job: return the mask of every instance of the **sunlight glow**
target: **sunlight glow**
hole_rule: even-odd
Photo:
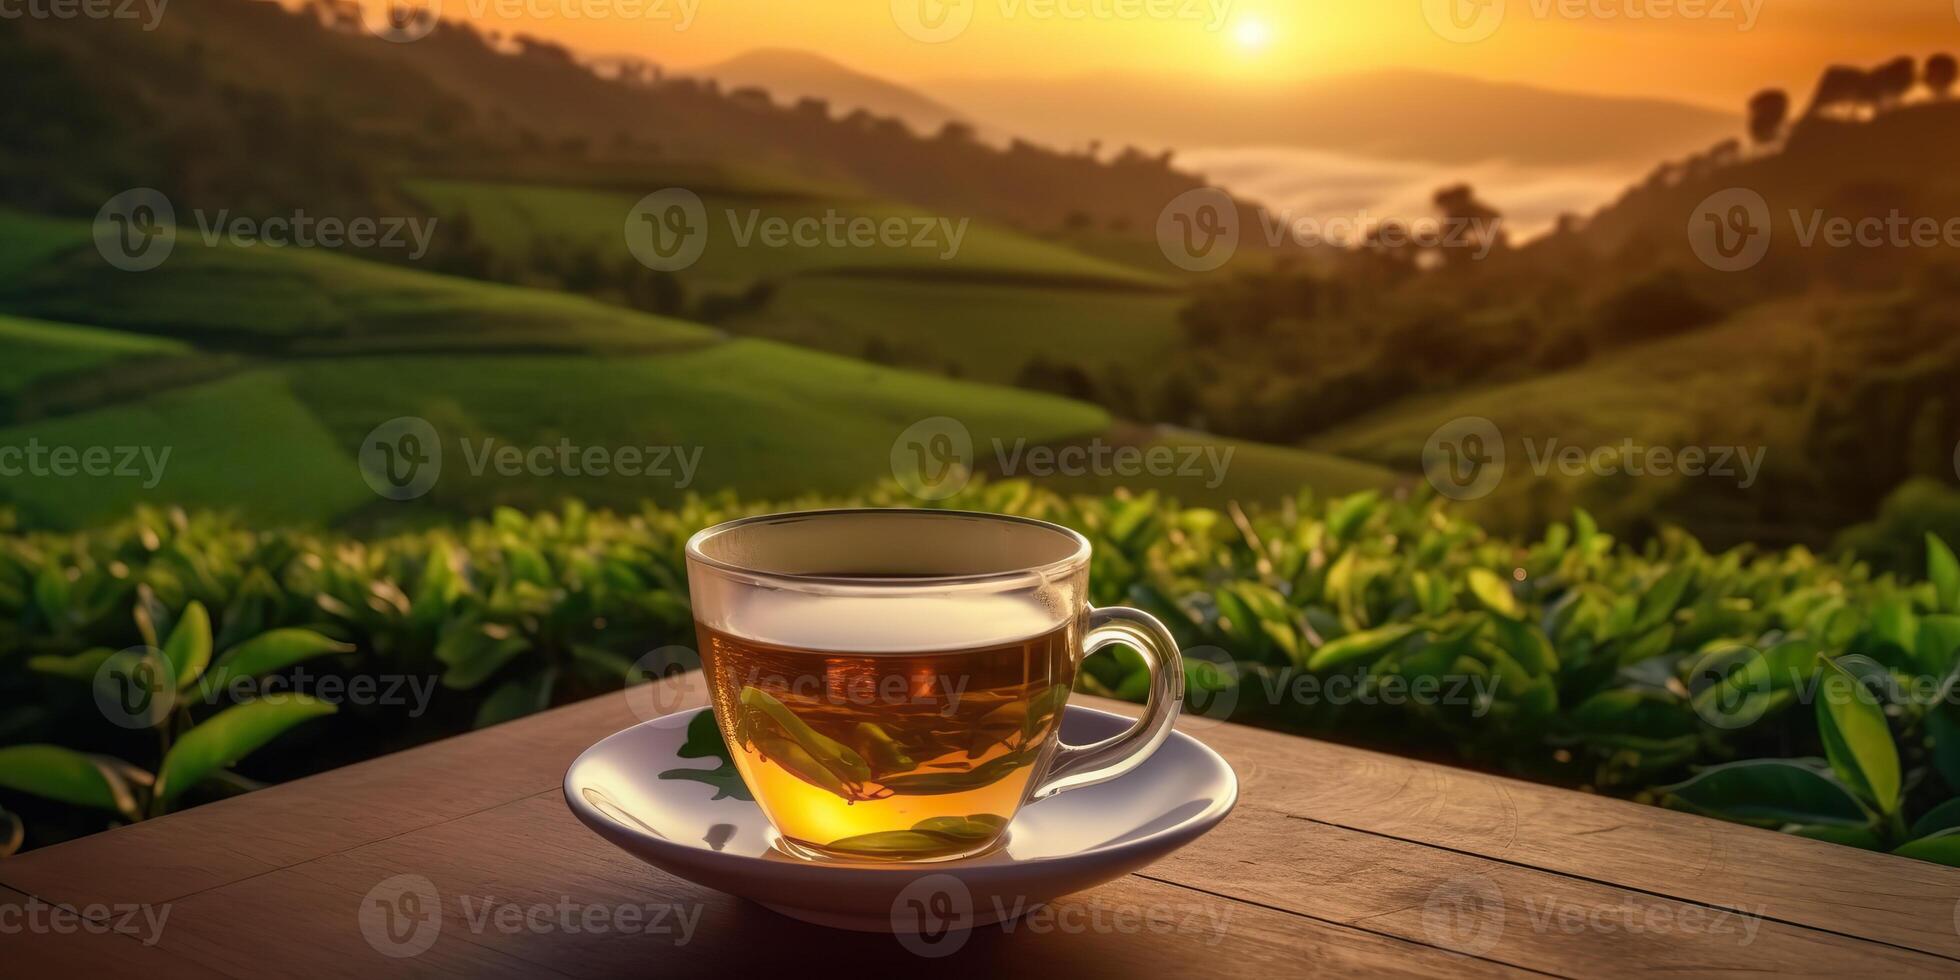
[[[1247,17],[1239,20],[1233,29],[1233,37],[1240,48],[1249,51],[1259,51],[1268,46],[1272,39],[1271,30],[1264,20],[1254,17]]]

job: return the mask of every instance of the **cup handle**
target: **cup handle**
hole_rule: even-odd
[[[1114,643],[1127,643],[1141,654],[1151,675],[1145,712],[1129,730],[1099,742],[1078,746],[1058,741],[1054,757],[1046,773],[1028,797],[1032,802],[1061,792],[1114,779],[1136,768],[1169,737],[1184,697],[1185,687],[1182,659],[1176,640],[1158,619],[1143,611],[1125,607],[1091,608],[1084,643],[1084,658]]]

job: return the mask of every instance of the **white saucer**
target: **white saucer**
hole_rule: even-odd
[[[596,833],[649,864],[705,886],[750,899],[793,918],[831,927],[901,933],[985,925],[1026,912],[1043,902],[1125,875],[1196,839],[1226,816],[1237,801],[1237,776],[1219,755],[1189,736],[1177,731],[1136,770],[1109,782],[1065,792],[1024,806],[1010,826],[1006,845],[986,855],[962,860],[920,864],[811,862],[777,850],[772,827],[729,769],[719,778],[734,794],[702,778],[717,770],[721,759],[681,756],[690,723],[702,708],[658,718],[606,737],[579,756],[566,773],[563,792],[572,812]],[[1133,723],[1125,716],[1069,705],[1062,726],[1064,741],[1081,745],[1119,734]],[[675,776],[688,769],[700,776]]]

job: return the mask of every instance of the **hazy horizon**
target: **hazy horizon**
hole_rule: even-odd
[[[1942,38],[1960,46],[1960,20],[1951,4],[1895,0],[1851,7],[1828,0],[1707,0],[1706,4],[1622,0],[1485,0],[1503,13],[1488,36],[1469,42],[1449,38],[1431,0],[1366,3],[1350,0],[1306,11],[1274,0],[1201,0],[1163,5],[1173,13],[1160,17],[1063,17],[1030,0],[974,1],[968,25],[944,42],[922,43],[899,26],[893,3],[811,9],[687,0],[636,0],[642,13],[592,16],[579,0],[437,0],[441,14],[489,29],[530,33],[590,55],[633,55],[682,71],[699,69],[761,47],[807,50],[887,81],[922,88],[964,79],[1002,78],[1060,80],[1111,70],[1207,81],[1293,82],[1380,69],[1420,69],[1583,94],[1661,98],[1732,112],[1755,90],[1778,86],[1805,93],[1826,64],[1930,53]],[[1055,0],[1054,10],[1096,11],[1108,0]],[[1738,41],[1752,54],[1738,59]],[[377,8],[386,0],[359,0]]]

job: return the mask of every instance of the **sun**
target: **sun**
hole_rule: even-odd
[[[1233,29],[1233,39],[1240,48],[1247,51],[1258,51],[1267,47],[1271,40],[1272,34],[1269,25],[1262,19],[1255,17],[1239,18]]]

